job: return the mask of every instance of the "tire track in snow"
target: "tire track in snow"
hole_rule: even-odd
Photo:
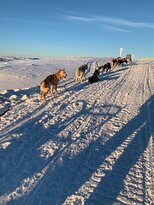
[[[84,122],[84,127],[85,125],[85,120],[83,120]],[[87,116],[85,116],[85,119],[87,119]]]
[[[149,98],[152,99],[146,104],[145,111],[145,115],[147,119],[148,125],[146,132],[146,135],[151,137],[150,138],[149,142],[144,158],[142,159],[147,161],[144,164],[144,169],[145,175],[144,173],[145,181],[145,193],[146,199],[145,203],[149,203],[153,201],[154,201],[154,189],[153,185],[154,181],[153,182],[154,176],[154,171],[153,173],[154,168],[153,163],[154,165],[154,145],[153,141],[154,137],[154,130],[153,132],[154,127],[153,118],[154,114],[153,110],[154,104],[154,92],[153,94],[154,86],[154,79],[149,77],[154,73],[154,71],[152,74],[152,69],[150,65],[146,70],[147,77],[145,78],[144,83],[144,102],[146,102],[148,97]],[[145,142],[143,140],[143,146]],[[153,79],[153,83],[152,81]]]
[[[121,97],[121,101],[124,96],[121,96],[121,91],[123,88],[123,86],[122,86],[130,74],[131,73],[130,71],[123,76],[121,78],[118,82],[116,80],[113,91],[108,95],[107,94],[107,99],[104,101],[108,102],[108,100],[113,103],[112,107],[107,111],[110,113],[114,106],[115,105],[117,104],[117,100],[115,100],[119,98],[119,94],[122,98]],[[99,178],[99,174],[97,178],[97,176],[95,178],[94,175],[89,188],[89,184],[87,181],[87,187],[86,189],[86,183],[84,188],[84,186],[80,188],[79,193],[81,194],[74,193],[73,198],[72,197],[68,197],[64,203],[65,204],[71,204],[71,201],[74,200],[74,197],[78,197],[81,200],[83,196],[86,197],[90,194],[92,193],[90,192],[96,188],[94,184],[96,183],[96,184],[98,183],[100,179]],[[76,178],[75,176],[76,180],[74,183],[75,184],[77,184],[77,177],[78,179],[81,174],[82,176],[82,167],[81,167],[78,172]],[[88,158],[91,153],[90,151],[85,158]],[[82,197],[81,198],[82,192],[85,192]],[[101,173],[100,177],[104,176]],[[88,170],[89,169],[90,169],[90,167],[87,167]],[[89,172],[87,171],[89,170],[85,171],[85,169],[84,172]],[[90,148],[93,149],[94,149],[94,147]],[[127,101],[126,99],[125,104]],[[86,167],[86,166],[83,167],[86,168]],[[96,174],[97,175],[97,171]],[[98,178],[98,182],[97,181]],[[86,162],[86,159],[85,160]],[[93,186],[94,185],[94,188]],[[85,191],[86,190],[88,191]]]
[[[62,148],[60,147],[55,156],[52,160],[53,161],[49,162],[50,163],[44,166],[46,166],[52,170],[52,166],[55,166],[55,164],[64,153],[67,148],[68,148],[73,141],[74,144],[74,140],[72,141],[71,142],[67,144],[63,147]],[[22,186],[21,188],[17,188],[17,190],[19,193],[23,191],[20,190],[22,190]],[[85,118],[84,121],[86,122],[88,120],[88,118],[86,115],[86,121],[85,121]],[[38,178],[37,176],[36,185],[38,182]],[[34,188],[35,190],[35,183],[33,183]],[[44,174],[46,173],[43,171],[41,172]],[[49,170],[45,168],[46,171]],[[42,174],[40,178],[41,180],[42,176]],[[85,124],[82,125],[85,126]]]
[[[23,201],[25,204],[29,204],[35,202],[36,198],[35,197],[39,193],[40,200],[39,198],[40,205],[44,203],[43,194],[47,192],[42,191],[43,187],[45,188],[47,184],[47,182],[52,179],[50,179],[50,175],[46,176],[55,169],[60,160],[60,158],[64,158],[66,154],[68,155],[67,151],[72,149],[71,146],[74,141],[69,141],[68,144],[60,144],[52,159],[47,160],[45,164],[44,162],[38,171],[40,174],[35,180],[35,176],[34,178],[34,183],[32,183],[32,187],[30,184],[26,191],[24,192],[25,191],[21,188],[24,188],[24,183],[20,185],[22,186],[16,187],[20,189],[16,190],[15,191],[19,194],[17,198],[18,198],[22,197],[22,193],[25,194]],[[133,107],[133,102],[134,101],[130,100],[129,96],[124,94],[123,92],[124,92],[128,85],[127,81],[131,80],[131,74],[133,77],[133,70],[129,70],[129,75],[127,75],[128,73],[123,74],[119,79],[112,84],[112,81],[107,83],[102,82],[101,81],[102,85],[107,85],[110,90],[109,93],[107,89],[103,94],[104,98],[102,102],[107,103],[108,101],[112,103],[113,101],[113,104],[108,111],[108,112],[112,112],[112,108],[114,111],[114,105],[120,104],[120,100],[123,101],[122,108],[126,107],[124,106],[129,104],[129,108]],[[90,116],[85,115],[85,118],[83,118],[83,127],[75,133],[76,132],[73,133],[78,135],[81,133],[82,138],[86,132],[84,132],[84,130],[91,119]],[[81,92],[74,92],[75,95],[71,98],[70,96],[68,102],[67,99],[62,102],[67,104],[73,99],[81,97],[80,98],[84,95],[84,91],[79,91]],[[91,180],[93,181],[91,185],[98,184],[100,179],[101,179],[102,175],[96,172],[93,179]],[[79,168],[79,169],[75,178],[75,184],[77,184],[78,180],[82,173],[85,174],[82,170],[82,164]],[[101,96],[99,96],[103,93],[97,95],[94,92],[94,95],[97,99],[98,103],[100,102],[101,104]],[[131,88],[129,87],[130,92],[133,96],[133,98],[138,96],[137,92],[130,91]],[[90,142],[92,133],[87,134],[85,137],[90,141],[87,142]],[[114,154],[111,159],[116,162],[118,156],[114,156]],[[46,112],[52,112],[52,110],[49,105],[49,107],[47,107]],[[121,115],[117,115],[119,120],[126,116]],[[112,160],[110,163],[110,160],[108,165],[113,165],[113,164]],[[92,87],[91,85],[89,91],[93,91]],[[31,145],[30,149],[27,152],[31,150],[34,145]],[[122,202],[122,198],[119,198],[119,200],[121,204]],[[41,138],[38,143],[39,143],[43,142]],[[58,105],[54,108],[58,110]],[[82,141],[86,145],[87,141]],[[81,150],[84,148],[80,147],[78,148]],[[14,171],[14,173],[19,170],[18,169]],[[86,170],[89,171],[87,166]],[[137,80],[133,82],[135,84]],[[96,90],[97,93],[100,90]],[[128,141],[126,143],[125,147],[127,145]],[[89,155],[87,155],[86,158],[87,159]],[[108,167],[107,167],[103,169],[108,169]],[[129,198],[126,203],[126,205],[129,200]],[[99,199],[97,202],[100,203]],[[124,77],[126,79],[121,79]],[[140,94],[142,97],[142,92]],[[136,98],[135,104],[137,102]],[[101,130],[100,134],[103,131]],[[107,199],[110,200],[110,197]],[[81,139],[77,139],[77,141],[79,140]],[[68,178],[68,180],[70,179],[72,178]],[[14,194],[12,193],[10,192],[10,194]],[[12,198],[12,202],[13,204],[13,200]],[[92,104],[92,99],[91,102]],[[86,113],[89,114],[91,113]],[[32,178],[33,180],[33,175]],[[84,189],[83,192],[85,191]],[[63,196],[58,196],[61,197]],[[94,203],[96,202],[95,200]]]
[[[28,149],[25,154],[24,154],[20,160],[21,161],[26,161],[24,159],[28,152],[30,152],[30,150]],[[20,167],[20,162],[18,165],[18,166],[15,167],[14,170],[10,170],[10,174],[12,174],[12,171],[16,173],[18,169],[19,165]],[[8,179],[8,175],[6,176],[5,175],[4,182],[6,177],[7,177]],[[59,151],[61,149],[60,147]],[[50,109],[50,111],[51,111],[51,110]],[[84,120],[85,120],[85,119],[84,118]],[[24,124],[24,126],[25,126],[25,125]],[[34,145],[33,144],[33,146],[34,146]],[[56,154],[56,156],[57,156],[57,155]],[[54,160],[54,159],[53,158],[53,160]]]
[[[73,198],[69,197],[68,200],[66,200],[64,204],[67,203],[65,204],[69,204],[69,201],[71,204],[71,200],[73,201],[76,196],[80,198],[80,196],[83,201],[83,198],[81,196],[82,196],[86,197],[84,196],[88,194],[88,192],[87,194],[88,190],[91,192],[89,194],[91,194],[96,187],[100,180],[99,177],[95,177],[93,175],[94,179],[94,182],[91,181],[91,183],[89,183],[87,182],[87,192],[84,190],[86,190],[86,188],[81,187],[80,191],[75,193],[73,194],[76,194],[71,197]],[[90,188],[89,185],[90,184],[92,184],[90,185],[96,184],[96,186]],[[91,204],[96,203],[98,203],[103,204],[98,201],[97,202],[95,201]],[[125,90],[125,87],[123,83],[122,88],[123,87],[122,89]],[[122,93],[123,96],[123,93],[119,88],[119,93]],[[128,140],[126,144],[130,143],[131,137],[130,140]],[[121,85],[119,82],[119,85],[116,87],[119,87],[120,89]],[[131,104],[131,106],[129,105],[130,107],[133,106],[133,101],[131,101],[132,106]],[[136,93],[134,91],[134,97],[136,97]],[[104,174],[101,174],[100,177],[104,176]],[[129,80],[127,75],[127,81],[131,80],[130,79]],[[97,175],[100,176],[99,175],[96,171],[96,175]],[[126,80],[124,78],[123,82]],[[113,158],[114,160],[118,160],[115,158],[115,159]],[[119,200],[122,200],[122,198],[120,199],[119,197]],[[125,203],[126,203],[126,201],[122,201]],[[110,101],[112,100],[109,97]],[[125,145],[124,148],[121,149],[125,149]],[[136,84],[135,80],[134,83]],[[127,101],[126,99],[125,104]],[[133,73],[134,72],[130,73],[133,74]],[[117,95],[117,94],[118,93],[114,94]],[[84,192],[85,192],[87,193],[85,194]],[[126,85],[127,87],[127,82]],[[116,98],[115,101],[116,103]],[[96,183],[95,181],[96,178]],[[121,97],[123,97],[122,95]],[[99,171],[98,169],[97,171]],[[97,181],[98,179],[98,183]],[[122,101],[122,98],[121,99]],[[132,176],[133,178],[133,175]],[[80,192],[80,195],[79,193]]]

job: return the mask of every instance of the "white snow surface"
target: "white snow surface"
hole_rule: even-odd
[[[101,205],[119,205],[123,204],[134,205],[153,205],[153,158],[154,114],[154,61],[137,61],[135,64],[114,68],[110,72],[102,74],[99,82],[93,84],[89,84],[87,79],[81,83],[74,81],[74,77],[75,69],[84,63],[91,62],[89,69],[92,70],[96,66],[96,62],[101,65],[109,61],[109,58],[73,58],[49,59],[29,59],[25,58],[14,59],[10,61],[0,62],[0,158],[0,205]],[[68,75],[67,79],[61,82],[58,87],[58,93],[54,94],[48,94],[46,102],[41,102],[39,96],[39,83],[48,75],[53,73],[61,67],[65,68]]]

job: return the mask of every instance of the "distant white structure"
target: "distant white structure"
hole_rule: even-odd
[[[120,48],[120,58],[122,56],[123,48]]]

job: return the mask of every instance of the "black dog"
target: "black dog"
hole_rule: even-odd
[[[103,73],[104,71],[109,72],[107,71],[111,70],[111,63],[106,63],[103,67]]]
[[[91,83],[97,82],[101,79],[98,78],[99,74],[99,72],[100,71],[96,70],[95,71],[91,77],[89,77],[88,81]]]
[[[102,73],[105,71],[107,72],[111,70],[111,62],[110,64],[109,62],[105,64],[97,67],[97,70],[101,71],[99,72]]]

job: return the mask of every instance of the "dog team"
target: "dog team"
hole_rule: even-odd
[[[40,96],[41,100],[46,100],[46,95],[51,91],[52,93],[57,92],[57,87],[59,83],[60,80],[64,78],[64,80],[67,76],[66,72],[64,68],[60,69],[55,73],[48,76],[41,82],[40,87]],[[127,63],[127,61],[125,58],[121,58],[119,57],[114,59],[113,59],[111,63],[109,62],[101,66],[100,67],[97,63],[95,69],[95,70],[92,76],[89,77],[88,80],[91,83],[97,82],[99,81],[99,77],[100,73],[107,72],[111,70],[112,66],[115,67],[124,63],[128,64]],[[81,83],[85,78],[85,74],[88,69],[88,63],[83,65],[76,69],[75,75],[75,79],[77,82],[79,79]]]

